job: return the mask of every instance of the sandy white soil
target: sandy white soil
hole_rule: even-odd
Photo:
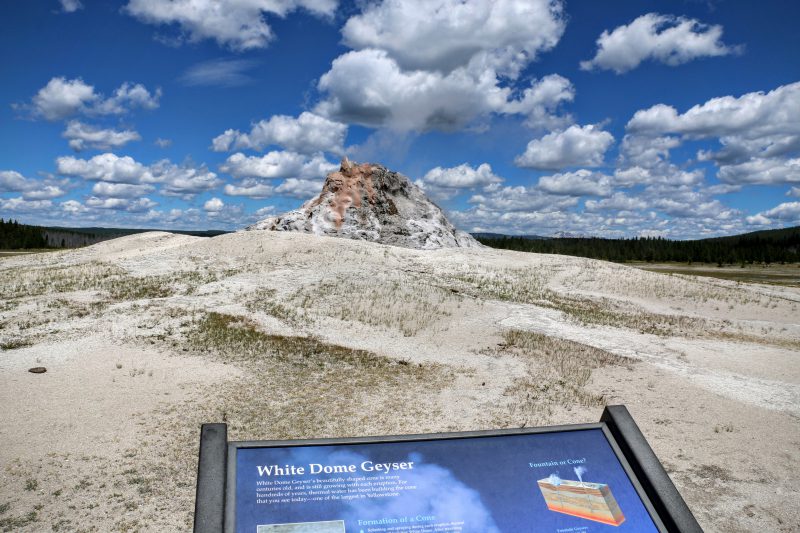
[[[206,239],[155,232],[126,237],[73,251],[0,258],[0,531],[175,531],[190,530],[199,423],[226,420],[233,439],[268,439],[465,430],[596,421],[605,404],[626,404],[706,531],[800,531],[800,341],[800,289],[648,272],[600,261],[484,249],[420,251],[304,234],[252,231]],[[27,372],[34,365],[48,368],[44,375]]]

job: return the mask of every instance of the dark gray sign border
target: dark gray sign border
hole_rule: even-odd
[[[482,438],[601,429],[659,531],[671,533],[702,533],[702,530],[624,405],[606,407],[599,423],[594,423],[541,427],[465,432],[300,440],[243,441],[228,442],[226,424],[204,424],[201,433],[194,529],[194,533],[235,533],[236,475],[237,451],[241,448],[259,448],[344,445]]]

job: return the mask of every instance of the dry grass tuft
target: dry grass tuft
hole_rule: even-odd
[[[629,329],[643,333],[664,336],[678,335],[685,336],[697,335],[705,330],[706,322],[703,318],[652,313],[638,307],[630,305],[624,308],[609,299],[597,299],[581,298],[552,294],[547,306],[559,310],[572,320],[582,325],[595,325]]]
[[[263,288],[256,291],[245,304],[245,308],[252,313],[262,312],[287,324],[294,327],[301,327],[313,322],[308,316],[293,306],[283,303],[276,298],[276,290],[268,288]]]
[[[14,300],[13,299],[77,291],[98,291],[110,300],[119,301],[168,297],[177,294],[193,294],[198,287],[236,274],[240,270],[230,269],[215,271],[199,268],[193,270],[179,271],[167,275],[133,276],[119,266],[101,262],[90,262],[85,264],[38,268],[22,267],[0,270],[0,299]]]
[[[551,292],[546,287],[552,272],[546,272],[542,269],[528,268],[504,268],[484,269],[471,266],[464,266],[458,271],[444,278],[445,283],[453,285],[471,296],[483,299],[493,299],[523,303],[532,303],[537,304],[547,299]]]
[[[332,280],[325,280],[299,290],[290,298],[293,305],[310,313],[350,322],[354,321],[373,326],[397,330],[407,337],[412,337],[424,330],[436,330],[441,320],[451,315],[449,308],[453,303],[457,306],[463,297],[448,289],[432,285],[428,279],[418,278],[404,274],[394,272],[383,275],[350,277],[342,276]]]
[[[574,407],[593,407],[605,405],[607,400],[605,396],[592,393],[585,388],[590,382],[593,369],[611,365],[632,365],[632,360],[586,345],[535,333],[509,329],[504,335],[505,342],[499,349],[513,354],[522,359],[527,368],[527,375],[517,380],[505,393],[510,399],[510,407],[508,411],[509,425],[529,426],[548,423],[555,409],[570,409]]]

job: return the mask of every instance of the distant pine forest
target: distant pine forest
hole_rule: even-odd
[[[717,265],[791,263],[800,263],[800,226],[790,228],[762,231],[733,236],[695,240],[671,240],[658,237],[648,237],[625,239],[581,238],[547,238],[535,236],[510,236],[498,234],[474,234],[476,238],[485,245],[495,248],[538,253],[559,254],[599,259],[617,262],[651,262],[708,263]],[[21,224],[15,220],[4,220],[0,217],[0,250],[13,250],[81,247],[123,236],[152,230],[147,229],[46,227]],[[210,237],[226,233],[218,230],[198,231],[183,231],[165,230],[189,235]]]
[[[21,224],[15,220],[4,220],[0,217],[0,250],[20,250],[58,248],[76,248],[123,236],[155,230],[143,229],[111,228],[79,228],[47,227]],[[227,233],[224,231],[211,230],[205,231],[181,231],[167,230],[177,233],[199,236],[209,237]]]
[[[790,263],[800,262],[800,226],[790,228],[761,231],[734,236],[694,240],[671,240],[659,237],[648,237],[624,239],[582,238],[538,238],[530,236],[512,236],[479,234],[475,237],[485,245],[496,248],[528,252],[569,255],[618,262],[649,262],[714,263],[718,265]]]

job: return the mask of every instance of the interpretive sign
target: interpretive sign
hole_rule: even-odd
[[[619,406],[607,410],[601,423],[501,431],[309,441],[225,442],[222,448],[213,444],[220,436],[202,436],[197,499],[195,532],[258,533],[451,533],[588,532],[616,531],[623,532],[702,531],[663,471],[653,468],[655,457],[640,435],[625,434],[627,410]],[[227,462],[226,473],[209,471],[209,460],[219,463],[223,456]],[[215,508],[219,513],[209,513],[205,505]]]

